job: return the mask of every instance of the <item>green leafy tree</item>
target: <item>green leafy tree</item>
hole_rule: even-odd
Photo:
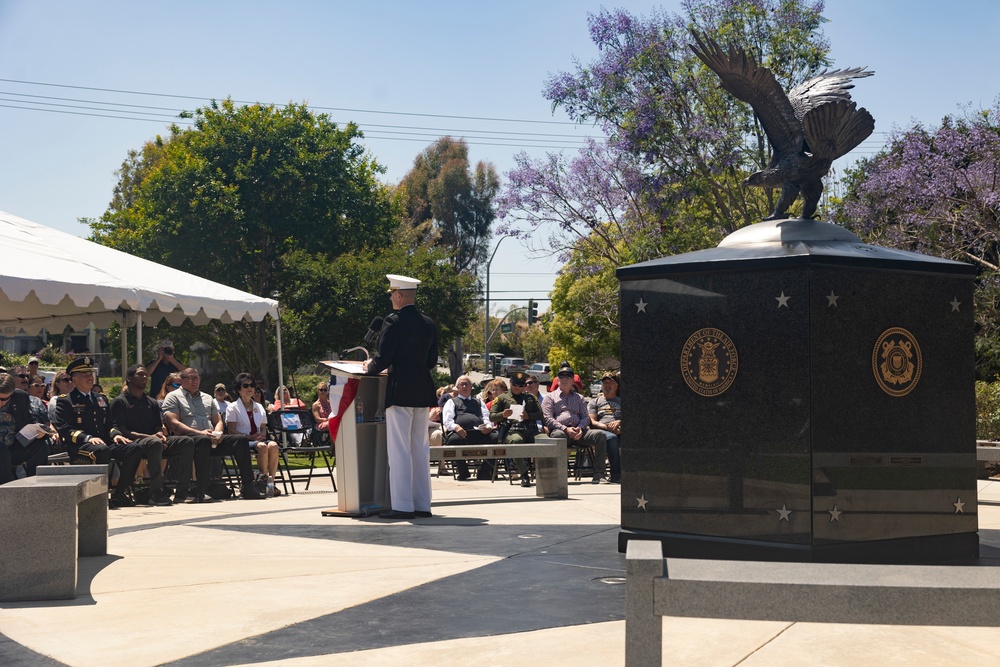
[[[573,254],[557,278],[551,293],[553,317],[548,329],[551,339],[551,348],[548,355],[549,363],[554,365],[567,359],[581,375],[606,366],[609,360],[617,359],[619,354],[618,283],[614,273],[616,267],[608,261],[596,272],[592,270],[594,260],[584,250]],[[582,265],[589,267],[585,272],[580,270]]]
[[[305,253],[320,267],[345,254],[382,245],[399,225],[401,210],[387,188],[375,179],[383,170],[357,141],[362,135],[352,122],[341,128],[323,114],[314,114],[305,105],[291,104],[282,108],[260,104],[240,106],[227,99],[196,110],[193,128],[171,127],[169,137],[158,137],[138,151],[131,151],[122,166],[112,202],[102,218],[90,222],[93,240],[254,294],[284,300],[285,294],[300,287],[292,281]],[[206,339],[235,371],[249,369],[274,377],[269,345],[273,324],[264,322],[212,327]],[[303,339],[291,352],[297,358],[320,354],[323,343],[307,344]],[[312,279],[321,281],[325,273],[317,273]],[[285,258],[292,258],[298,263],[291,267]],[[296,313],[287,313],[296,322]]]
[[[474,170],[470,168],[467,145],[464,140],[444,136],[416,157],[412,168],[400,183],[399,190],[404,201],[408,223],[421,234],[424,241],[446,251],[453,270],[458,274],[477,275],[479,266],[486,261],[495,216],[494,199],[501,184],[494,168],[490,163],[478,162]],[[454,337],[448,347],[448,360],[453,379],[457,379],[465,345],[461,337]]]
[[[457,272],[475,272],[479,264],[485,262],[495,216],[493,200],[499,188],[499,179],[492,164],[480,162],[471,171],[468,156],[468,146],[464,140],[442,137],[416,157],[412,168],[401,182],[408,220],[412,226],[422,230],[434,244],[449,249],[451,262]]]

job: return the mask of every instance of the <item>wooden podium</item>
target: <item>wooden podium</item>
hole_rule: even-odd
[[[335,440],[337,495],[337,507],[320,511],[323,516],[365,517],[390,508],[386,429],[384,416],[378,422],[375,415],[385,415],[386,375],[373,376],[362,374],[360,362],[321,362],[331,370],[331,382],[342,384],[349,380],[358,380],[357,395],[343,410],[344,414]],[[357,422],[357,402],[362,401],[364,422]]]

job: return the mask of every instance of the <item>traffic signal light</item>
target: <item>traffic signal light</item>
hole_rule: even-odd
[[[529,300],[528,305],[527,320],[527,324],[530,328],[537,319],[538,315],[537,302],[533,300]]]

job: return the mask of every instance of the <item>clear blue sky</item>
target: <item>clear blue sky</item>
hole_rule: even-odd
[[[472,117],[526,121],[567,121],[560,111],[554,115],[540,92],[547,75],[572,67],[573,56],[588,62],[596,54],[587,34],[586,15],[604,5],[646,14],[654,6],[676,11],[678,2],[564,0],[479,2],[425,0],[420,2],[180,1],[175,2],[0,0],[0,78],[58,85],[46,86],[0,81],[0,209],[82,236],[89,232],[76,218],[100,216],[110,199],[117,169],[128,150],[163,132],[178,109],[193,109],[213,97],[284,104],[290,100],[328,108],[333,119],[361,123],[369,150],[388,170],[384,179],[395,183],[408,171],[416,154],[443,134],[468,138],[472,160],[492,161],[501,173],[512,167],[512,155],[523,149],[539,157],[552,146],[572,146],[594,129],[563,124],[468,119]],[[869,65],[877,75],[859,82],[853,97],[874,114],[877,133],[857,151],[863,153],[876,151],[889,129],[917,120],[932,125],[964,104],[988,107],[1000,91],[995,42],[1000,29],[1000,3],[984,0],[959,0],[947,4],[925,0],[828,0],[826,28],[836,67]],[[492,267],[493,300],[505,304],[547,294],[555,275],[553,259],[528,260],[518,242],[507,240]],[[167,114],[134,120],[80,114],[122,115],[122,104],[135,104],[135,112]],[[165,97],[73,89],[65,86],[157,93]],[[42,106],[41,102],[93,108]]]

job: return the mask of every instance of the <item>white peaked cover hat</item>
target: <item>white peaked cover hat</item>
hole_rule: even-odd
[[[422,281],[410,277],[392,274],[386,274],[386,277],[389,281],[390,285],[389,290],[390,292],[398,290],[415,290]]]

